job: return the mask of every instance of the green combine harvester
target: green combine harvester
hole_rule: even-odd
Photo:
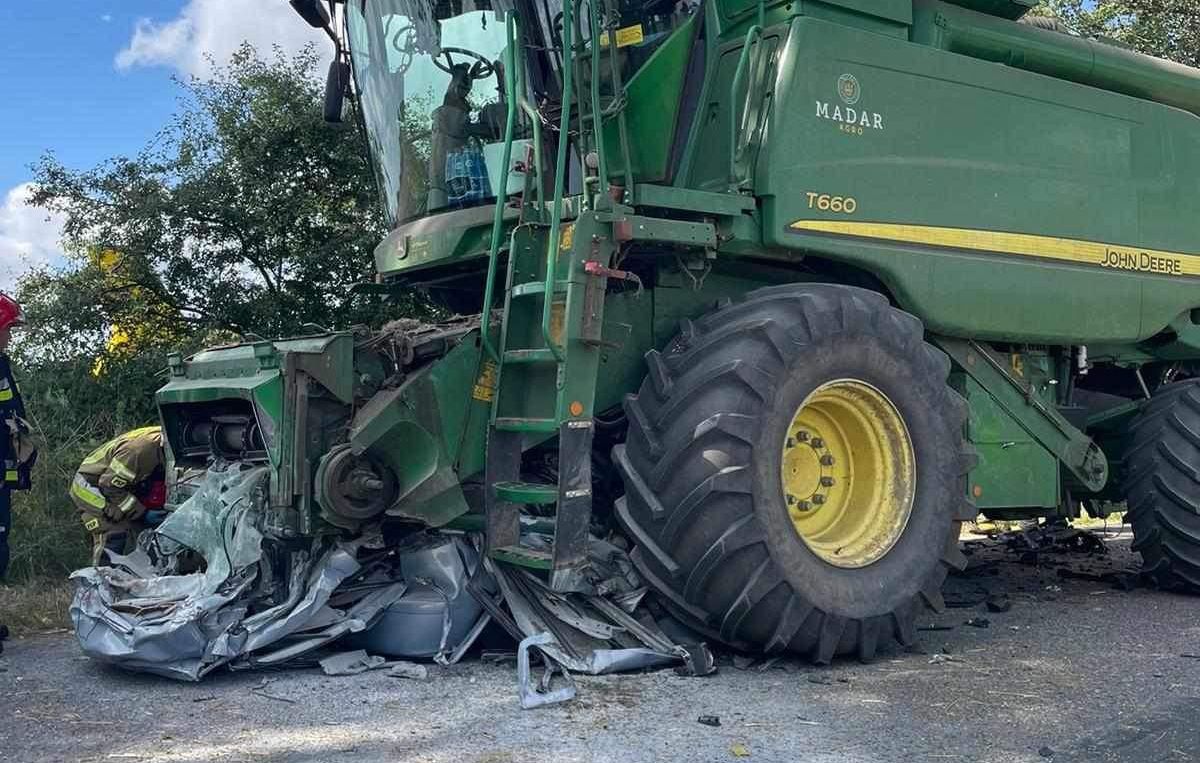
[[[431,530],[481,533],[492,565],[531,571],[556,593],[586,589],[589,537],[616,537],[666,611],[708,639],[748,650],[796,652],[823,664],[844,653],[868,659],[886,642],[912,643],[922,608],[939,608],[946,572],[965,563],[957,545],[962,521],[1069,517],[1124,501],[1147,572],[1165,586],[1200,586],[1200,73],[1027,17],[1031,0],[292,0],[294,8],[337,41],[325,112],[336,121],[351,92],[392,230],[374,251],[378,280],[359,289],[392,295],[418,289],[458,318],[435,326],[400,320],[377,332],[348,331],[222,347],[171,361],[171,379],[158,393],[176,504],[214,460],[263,470],[264,562],[286,581],[300,546],[382,529],[388,539]]]

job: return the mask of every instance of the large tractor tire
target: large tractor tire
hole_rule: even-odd
[[[1189,380],[1167,385],[1157,392],[1131,425],[1123,460],[1122,488],[1127,504],[1126,520],[1131,523],[1134,535],[1133,549],[1141,554],[1145,570],[1162,586],[1200,591],[1200,380]]]
[[[966,564],[957,544],[960,523],[976,516],[966,491],[966,475],[975,459],[964,438],[966,403],[947,384],[949,358],[923,340],[923,324],[872,291],[820,284],[771,287],[752,292],[741,303],[727,303],[696,322],[684,321],[681,332],[664,351],[647,353],[649,373],[638,394],[627,398],[628,441],[613,451],[627,488],[616,514],[636,545],[632,557],[678,618],[710,637],[741,649],[800,653],[823,665],[839,654],[856,653],[863,661],[872,658],[881,640],[894,637],[907,646],[915,641],[915,618],[924,605],[940,610],[942,584],[949,568]]]

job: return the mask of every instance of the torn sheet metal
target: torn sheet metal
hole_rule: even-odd
[[[645,613],[638,610],[646,591],[626,554],[611,544],[592,538],[589,550],[589,568],[586,575],[593,593],[562,593],[553,591],[538,577],[523,569],[486,562],[498,583],[514,624],[525,637],[536,637],[536,648],[566,670],[594,675],[678,664],[694,664],[688,649],[673,642]]]
[[[542,654],[548,670],[596,674],[681,664],[698,674],[696,652],[708,653],[703,645],[681,646],[661,631],[642,603],[647,590],[623,550],[593,538],[582,592],[557,593],[533,572],[484,560],[463,535],[435,530],[415,531],[387,543],[377,529],[348,540],[318,537],[307,547],[263,534],[267,469],[216,466],[203,475],[199,488],[154,531],[143,534],[137,550],[128,556],[110,555],[107,565],[79,570],[72,576],[79,586],[70,611],[84,654],[121,667],[195,682],[220,666],[242,669],[283,665],[338,642],[377,665],[384,657],[431,658],[442,665],[457,662],[493,619],[520,642]]]
[[[535,685],[532,679],[530,651],[535,648],[540,649],[554,642],[554,637],[549,633],[542,633],[526,637],[519,643],[517,655],[518,683],[520,701],[523,709],[533,709],[537,707],[569,701],[576,697],[577,687],[569,672],[563,667],[562,672],[566,685],[553,690],[549,687],[555,670],[552,661],[547,661],[542,679]]]
[[[265,554],[261,531],[261,492],[267,472],[265,468],[242,469],[210,469],[198,490],[154,531],[145,535],[134,554],[111,557],[109,566],[86,568],[71,575],[78,587],[70,612],[84,654],[126,668],[194,682],[221,665],[248,666],[277,663],[366,628],[407,590],[403,581],[389,580],[362,590],[356,601],[341,602],[337,609],[328,604],[341,584],[359,572],[358,552],[371,540],[365,537],[349,543],[314,542],[312,549],[292,552],[285,560],[290,572],[280,577]],[[181,572],[189,566],[199,571]]]

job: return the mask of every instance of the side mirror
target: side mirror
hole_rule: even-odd
[[[326,83],[324,102],[324,118],[326,122],[335,123],[341,123],[344,102],[351,77],[351,69],[350,64],[342,60],[335,59],[329,66]]]
[[[330,17],[328,11],[322,4],[321,0],[290,0],[290,6],[311,26],[318,29],[327,28],[330,23]]]

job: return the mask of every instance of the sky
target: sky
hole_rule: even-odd
[[[25,203],[33,176],[30,166],[49,151],[70,168],[87,169],[113,156],[136,154],[176,110],[179,91],[171,77],[204,76],[210,71],[204,53],[223,63],[244,39],[267,51],[274,42],[292,51],[312,40],[327,48],[327,37],[306,25],[283,0],[1,0],[0,5],[0,70],[5,78],[0,89],[0,290],[10,289],[18,275],[33,265],[61,262],[61,220]]]

